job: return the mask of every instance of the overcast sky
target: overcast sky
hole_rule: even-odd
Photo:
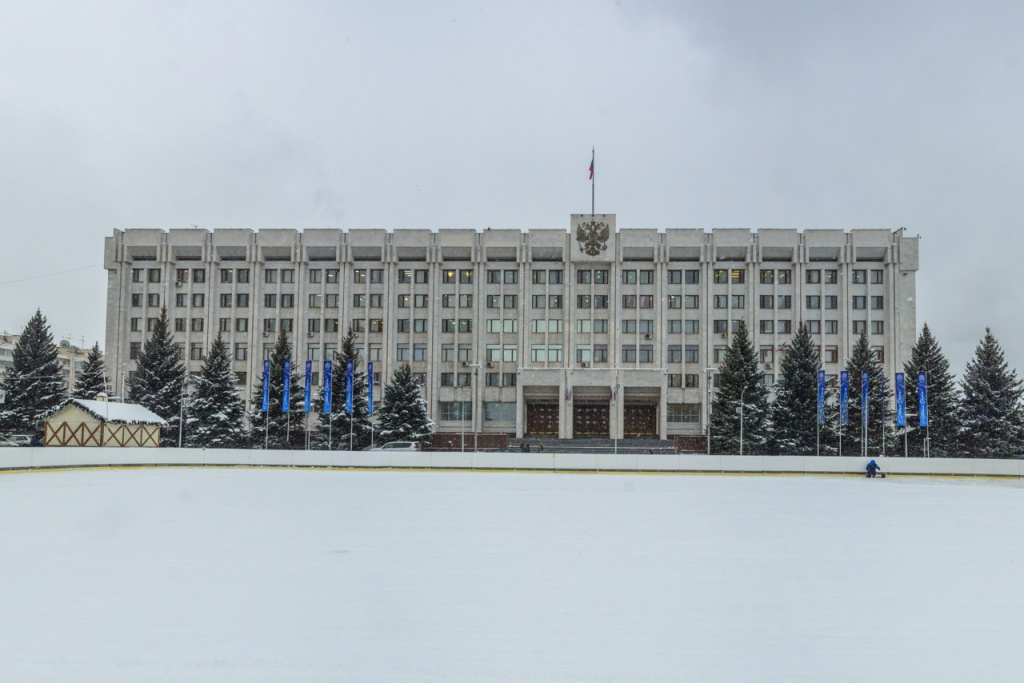
[[[502,228],[568,228],[570,214],[590,211],[590,146],[597,146],[597,212],[616,213],[619,228],[900,228],[921,237],[917,320],[929,323],[959,375],[988,325],[1004,345],[1011,365],[1024,369],[1024,321],[1020,314],[1024,200],[1024,2],[785,1],[457,2],[138,2],[5,0],[0,11],[0,330],[19,331],[38,306],[48,318],[55,336],[102,343],[106,305],[102,241],[116,228]]]

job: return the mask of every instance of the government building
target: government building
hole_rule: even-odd
[[[289,333],[297,369],[312,359],[318,392],[323,359],[331,359],[350,325],[364,360],[373,362],[376,402],[393,371],[406,362],[419,380],[438,431],[611,438],[638,436],[661,439],[703,433],[716,375],[732,336],[744,322],[757,350],[766,385],[773,385],[789,342],[799,325],[806,325],[817,342],[827,375],[836,377],[863,332],[889,375],[901,370],[916,337],[915,302],[919,239],[902,231],[868,230],[617,229],[615,215],[571,215],[569,230],[269,230],[131,229],[106,237],[104,267],[108,270],[106,360],[115,391],[121,395],[139,352],[165,305],[174,335],[190,372],[199,372],[204,354],[218,333],[229,344],[243,395],[248,402],[280,330]]]

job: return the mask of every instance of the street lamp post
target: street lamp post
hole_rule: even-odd
[[[465,401],[460,403],[461,431],[461,452],[465,452],[465,436],[466,420]],[[463,362],[463,367],[473,368],[473,378],[475,378],[481,365]],[[470,403],[471,407],[470,414],[470,419],[472,419],[473,388],[473,381],[471,378],[468,385],[470,390]],[[474,428],[474,452],[476,451],[477,445],[477,440],[476,431]]]
[[[184,418],[187,394],[186,396],[187,378],[183,379],[180,400],[178,435],[178,449],[182,448],[184,425]]]
[[[739,451],[739,455],[743,456],[744,426],[744,396],[747,386],[745,386],[741,389],[739,407],[738,405],[737,411],[740,417],[740,430]]]
[[[707,449],[707,454],[711,455],[711,415],[712,377],[713,373],[717,370],[713,367],[703,369],[706,375],[707,395],[708,398],[707,402],[706,421]]]

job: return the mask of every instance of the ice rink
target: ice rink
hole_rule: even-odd
[[[652,475],[185,468],[11,472],[0,475],[0,610],[0,681],[431,682],[628,682],[1021,681],[1024,674],[1024,490],[1019,480],[819,476]]]

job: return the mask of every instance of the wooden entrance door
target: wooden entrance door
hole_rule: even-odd
[[[527,413],[526,428],[528,434],[535,435],[541,434],[558,436],[559,405],[557,401],[544,403],[527,403]]]
[[[625,405],[624,410],[624,434],[629,436],[657,437],[657,405]]]
[[[573,436],[596,436],[609,437],[609,406],[607,402],[595,403],[576,402],[574,406],[573,423]]]

